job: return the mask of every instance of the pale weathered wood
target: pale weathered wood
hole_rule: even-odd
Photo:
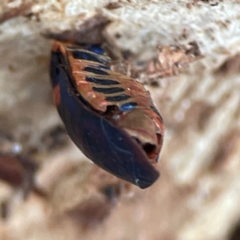
[[[107,0],[63,1],[30,1],[5,1],[0,3],[0,131],[0,152],[5,154],[18,152],[40,165],[36,175],[36,188],[24,202],[21,191],[2,181],[0,187],[0,203],[8,202],[8,218],[0,220],[0,240],[80,239],[175,240],[227,240],[240,218],[240,54],[240,3],[236,1],[156,1],[152,0],[116,1],[110,5]],[[142,60],[149,63],[157,57],[157,47],[181,46],[185,47],[191,42],[196,42],[203,57],[192,63],[186,64],[182,70],[177,68],[178,75],[157,79],[158,86],[146,85],[164,119],[166,130],[163,152],[160,157],[159,166],[161,177],[156,184],[144,191],[122,183],[94,167],[70,141],[66,135],[57,131],[52,136],[49,132],[62,124],[53,104],[48,69],[51,41],[44,38],[41,34],[52,32],[58,33],[65,30],[79,30],[81,23],[98,13],[112,21],[107,27],[104,33],[121,51],[132,51],[132,63],[136,68],[136,60]],[[103,190],[108,183],[114,185],[114,196],[108,200]],[[148,84],[148,72],[146,71],[137,76]]]

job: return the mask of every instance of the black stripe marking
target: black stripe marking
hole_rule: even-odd
[[[89,65],[89,67],[100,69],[103,69],[110,70],[110,67],[103,65],[93,66]]]
[[[92,77],[86,77],[86,81],[101,85],[115,85],[119,84],[119,82],[114,80],[106,79],[100,79]]]
[[[110,75],[108,73],[102,70],[96,68],[90,67],[85,67],[84,70],[85,71],[93,73],[100,75]]]
[[[72,54],[75,59],[81,59],[95,62],[102,63],[103,63],[103,64],[107,62],[103,60],[92,54],[88,52],[79,51],[79,50],[77,51],[73,51]]]
[[[93,87],[93,90],[98,92],[106,94],[110,94],[117,93],[125,91],[123,88],[119,87],[103,88]]]
[[[130,96],[123,94],[116,96],[112,96],[106,97],[106,100],[109,101],[115,102],[122,101],[126,100],[130,98]]]

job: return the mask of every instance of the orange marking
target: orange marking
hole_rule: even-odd
[[[51,51],[54,52],[58,52],[59,51],[64,55],[66,56],[66,51],[65,44],[55,40],[53,44],[52,49]]]
[[[55,105],[58,107],[60,105],[61,99],[60,92],[60,88],[59,84],[55,86],[53,90],[54,100]]]

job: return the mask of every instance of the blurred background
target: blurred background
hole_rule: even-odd
[[[240,240],[240,64],[240,5],[237,0],[232,2],[191,0],[181,1],[164,1],[144,0],[128,1],[86,0],[82,1],[64,0],[41,1],[29,0],[7,0],[0,3],[0,178],[0,240],[7,240],[85,239],[114,240]],[[52,40],[44,37],[50,33],[61,33],[65,31],[80,31],[83,37],[99,27],[100,19],[106,19],[110,23],[100,31],[128,59],[126,65],[130,66],[130,71],[150,92],[154,101],[164,120],[165,126],[165,139],[158,165],[161,176],[155,184],[146,190],[142,190],[108,174],[91,163],[71,141],[68,136],[53,103],[49,75],[49,63]]]

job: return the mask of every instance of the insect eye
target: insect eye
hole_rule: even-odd
[[[156,146],[153,144],[149,143],[145,143],[143,144],[138,138],[134,137],[133,138],[142,148],[148,157],[151,159],[153,154],[154,154],[155,150],[156,150]]]
[[[147,143],[142,146],[144,151],[147,153],[148,156],[150,153],[150,156],[153,151],[154,153],[155,147],[156,149],[155,145],[148,143]]]

